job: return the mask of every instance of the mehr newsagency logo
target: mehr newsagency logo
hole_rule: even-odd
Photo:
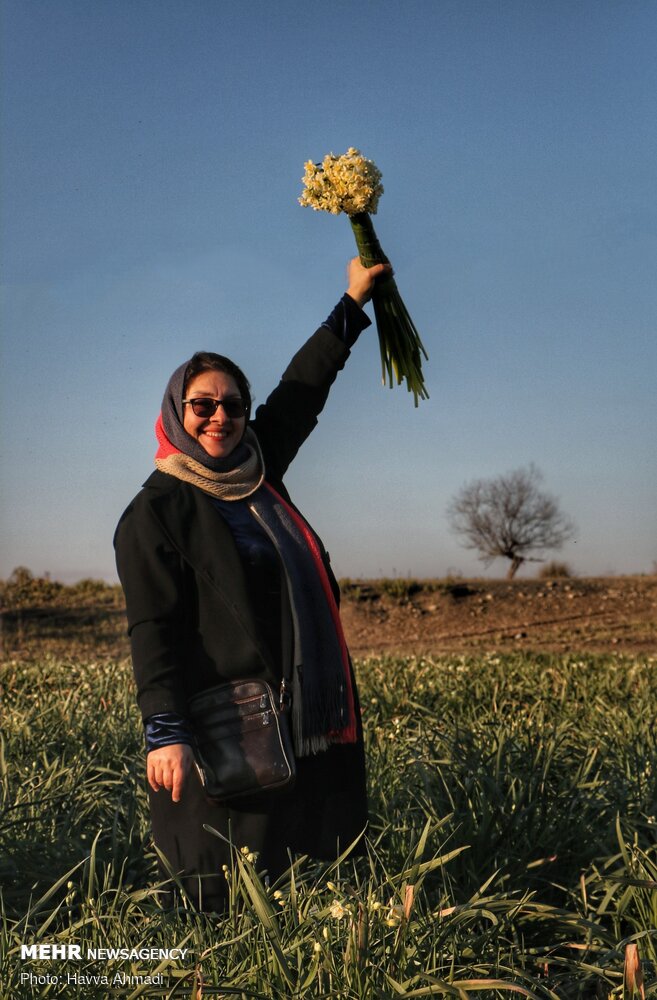
[[[94,960],[101,961],[124,960],[141,961],[184,960],[190,950],[185,948],[173,948],[169,949],[161,948],[87,948],[84,954],[80,945],[70,944],[21,944],[21,960]]]
[[[21,944],[21,959],[40,961],[87,961],[92,960],[101,962],[124,961],[158,962],[165,961],[183,961],[189,952],[187,948],[141,948],[113,947],[87,948],[83,951],[82,946],[74,944],[39,943],[39,944]],[[64,982],[68,985],[139,986],[148,985],[165,986],[167,982],[164,973],[143,974],[119,972],[113,973],[70,972],[58,974],[49,972],[45,973],[21,972],[19,977],[21,985],[39,986],[44,985],[57,985]]]

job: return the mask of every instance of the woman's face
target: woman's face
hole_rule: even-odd
[[[214,458],[225,458],[232,452],[242,439],[246,425],[246,417],[234,418],[228,417],[223,407],[219,405],[212,417],[196,417],[190,404],[184,404],[183,424],[185,431],[201,445],[207,454]],[[201,398],[224,399],[231,397],[241,398],[237,384],[232,376],[220,371],[213,370],[199,373],[188,382],[185,399]]]

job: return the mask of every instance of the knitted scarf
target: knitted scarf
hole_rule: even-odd
[[[303,517],[275,491],[267,482],[249,499],[248,506],[277,549],[284,569],[292,612],[294,636],[292,714],[294,745],[298,757],[325,750],[331,743],[352,743],[357,740],[354,696],[349,658],[338,609],[316,537]]]
[[[166,431],[164,417],[164,409],[156,423],[158,446],[155,461],[157,468],[195,486],[211,496],[224,500],[249,499],[248,507],[276,548],[284,570],[293,622],[292,727],[296,755],[301,757],[324,750],[334,743],[354,743],[357,738],[354,692],[352,687],[350,662],[338,610],[316,537],[307,523],[264,479],[264,462],[256,434],[248,427],[240,445],[225,459],[213,459],[182,429],[182,420],[178,421],[184,437],[175,433],[185,452],[171,440]],[[190,455],[189,441],[205,456],[203,462]]]
[[[226,459],[213,459],[207,454],[208,465],[179,450],[169,439],[165,431],[161,414],[154,426],[159,446],[155,458],[155,465],[160,470],[192,484],[218,499],[227,500],[239,500],[250,496],[264,481],[264,462],[259,443],[254,432],[249,427],[237,448]],[[223,471],[216,471],[209,467],[209,462],[223,463]],[[183,432],[195,444],[191,436]]]

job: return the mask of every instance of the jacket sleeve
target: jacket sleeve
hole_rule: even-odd
[[[359,333],[372,322],[349,296],[345,295],[326,321],[296,353],[277,386],[262,405],[257,408],[252,426],[258,437],[264,454],[268,479],[281,480],[303,443],[317,424],[317,419],[325,404],[332,385],[349,356],[351,348]]]
[[[186,580],[187,570],[180,555],[168,540],[146,503],[138,503],[138,497],[121,518],[114,539],[118,572],[125,596],[133,666],[137,688],[137,700],[144,720],[155,713],[176,712],[184,716],[187,711],[184,677],[187,654],[188,612],[183,599],[189,588]]]

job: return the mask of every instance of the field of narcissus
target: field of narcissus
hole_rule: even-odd
[[[0,996],[4,998],[133,996],[283,998],[501,997],[510,993],[543,998],[657,997],[657,657],[517,653],[429,658],[376,658],[357,662],[369,758],[371,819],[363,857],[344,856],[331,867],[296,857],[286,878],[268,886],[248,845],[235,845],[233,866],[224,873],[230,885],[230,909],[223,917],[199,915],[189,908],[167,913],[158,904],[156,859],[149,840],[140,731],[128,660],[48,657],[6,660],[2,666],[4,732],[0,762],[2,800],[0,878],[2,883]],[[37,944],[80,946],[79,960],[21,957],[21,948]],[[186,948],[186,958],[142,959],[141,954]],[[101,949],[123,950],[127,957],[92,958]]]

